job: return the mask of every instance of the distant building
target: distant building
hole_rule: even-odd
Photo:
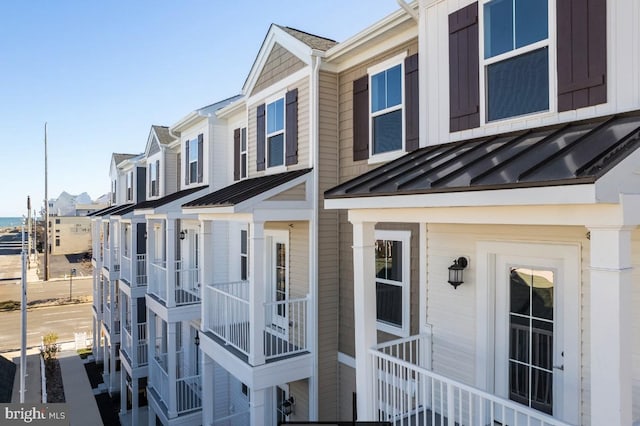
[[[51,248],[51,254],[55,255],[70,254],[88,252],[91,248],[91,221],[89,217],[83,216],[62,216],[58,217],[52,216],[50,219],[50,230],[51,236],[50,240]]]

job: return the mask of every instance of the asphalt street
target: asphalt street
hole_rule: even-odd
[[[40,345],[42,336],[50,332],[54,332],[59,335],[58,342],[73,341],[77,332],[86,332],[89,337],[91,333],[92,325],[92,306],[90,302],[81,304],[75,304],[36,308],[27,310],[27,347],[32,347]],[[20,349],[21,334],[20,311],[0,312],[0,352]]]

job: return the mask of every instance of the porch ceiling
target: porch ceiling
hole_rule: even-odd
[[[593,184],[640,146],[640,110],[629,113],[561,124],[480,138],[430,146],[415,151],[331,189],[325,192],[325,199],[353,198],[419,194],[444,193],[589,184]]]

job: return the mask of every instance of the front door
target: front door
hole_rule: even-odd
[[[495,390],[498,395],[558,418],[565,418],[565,396],[574,390],[566,389],[565,364],[565,335],[568,324],[576,319],[566,317],[565,302],[565,289],[569,286],[577,286],[577,283],[567,283],[566,265],[563,259],[512,255],[495,256]],[[497,419],[507,423],[512,419]],[[577,347],[569,350],[576,351]]]
[[[289,295],[289,270],[288,259],[289,255],[288,244],[288,232],[284,231],[271,231],[269,236],[270,244],[269,275],[271,279],[270,291],[271,295],[271,302],[268,303],[268,314],[270,318],[270,323],[268,324],[273,332],[286,340],[288,337],[288,315],[287,302]]]
[[[499,397],[513,401],[571,424],[580,424],[582,361],[580,314],[582,304],[581,279],[582,247],[577,243],[482,241],[477,244],[477,287],[476,291],[478,312],[477,385]],[[504,424],[520,424],[520,419],[513,419],[513,412],[506,410],[494,416],[494,420]]]

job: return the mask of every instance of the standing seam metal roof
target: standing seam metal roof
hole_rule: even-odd
[[[325,198],[340,198],[452,192],[593,183],[632,152],[640,146],[640,110],[631,113],[621,114],[475,139],[430,146],[415,151],[326,191]]]
[[[182,205],[186,208],[193,207],[213,207],[230,206],[235,205],[254,197],[276,187],[286,183],[298,177],[309,173],[312,169],[308,168],[299,170],[242,180],[236,183]]]

